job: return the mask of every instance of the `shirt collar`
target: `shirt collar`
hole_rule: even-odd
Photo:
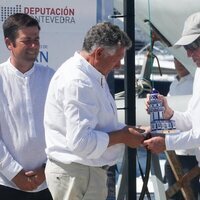
[[[34,72],[35,68],[35,63],[31,69],[24,73],[20,72],[17,68],[12,65],[10,61],[10,57],[7,62],[9,63],[9,69],[18,76],[20,77],[24,77],[22,78],[27,77],[28,77]]]
[[[101,85],[102,86],[106,83],[106,79],[104,75],[97,70],[96,69],[96,68],[92,66],[88,61],[87,63],[87,60],[78,53],[80,52],[75,52],[74,56],[78,58],[78,56],[81,63],[82,63],[81,67],[84,67],[81,69],[85,71],[86,72],[87,72],[93,76]]]
[[[184,76],[180,78],[179,79],[177,74],[176,78],[178,82],[182,82],[188,79],[190,79],[191,75],[192,74],[188,74]]]

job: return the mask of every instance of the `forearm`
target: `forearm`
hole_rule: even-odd
[[[129,127],[127,126],[122,129],[115,131],[109,133],[109,145],[107,146],[110,146],[121,143],[128,145],[130,147],[135,148],[139,146],[142,142],[144,140],[144,136],[139,132],[139,129],[134,129],[133,127]]]
[[[173,108],[172,110],[169,106],[165,109],[164,114],[164,119],[171,119],[173,116],[174,112]]]
[[[109,134],[109,142],[108,147],[116,144],[123,143],[125,142],[124,139],[122,130],[116,130],[118,131],[114,131],[110,133]]]

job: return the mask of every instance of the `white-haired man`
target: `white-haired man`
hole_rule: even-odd
[[[197,67],[195,74],[194,82],[193,87],[193,94],[191,98],[186,111],[182,112],[175,111],[169,106],[167,101],[164,97],[160,95],[159,97],[165,107],[164,116],[165,119],[172,119],[176,121],[177,128],[181,131],[180,134],[168,135],[164,137],[158,136],[144,141],[144,145],[154,153],[159,153],[168,150],[188,149],[195,148],[195,155],[197,159],[199,167],[200,165],[200,119],[199,115],[200,111],[200,54],[200,11],[189,16],[184,23],[184,27],[181,38],[175,43],[174,47],[183,47],[187,52],[187,56],[193,60],[196,63]],[[193,191],[195,195],[198,195],[199,190],[200,186],[197,186],[197,191]],[[148,98],[147,100],[147,111],[149,105]]]

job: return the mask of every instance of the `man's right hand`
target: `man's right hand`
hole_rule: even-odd
[[[142,143],[144,139],[144,137],[142,133],[141,134],[142,130],[140,128],[140,130],[135,128],[132,126],[125,126],[123,129],[116,131],[110,133],[109,135],[110,139],[109,146],[116,144],[122,143],[127,145],[128,146],[132,148],[136,148],[140,146]]]
[[[145,147],[153,153],[160,153],[165,151],[166,150],[165,139],[165,135],[161,136],[156,136],[146,140],[144,140],[143,145]]]
[[[128,126],[123,129],[125,135],[124,139],[124,143],[131,148],[136,148],[140,146],[141,146],[141,145],[145,138],[142,133],[146,131],[144,129],[144,131],[141,129],[135,129],[134,127],[130,127]]]
[[[38,185],[35,181],[32,180],[32,176],[33,177],[37,174],[33,174],[32,172],[31,176],[27,176],[26,174],[27,172],[23,170],[21,170],[12,180],[19,189],[25,191],[31,191],[37,189]]]

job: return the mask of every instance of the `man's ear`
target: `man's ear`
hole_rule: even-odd
[[[102,58],[104,49],[100,47],[98,47],[95,52],[96,57],[95,55],[95,57],[99,59],[100,58],[101,59]]]
[[[10,39],[6,37],[4,40],[6,45],[9,51],[10,50],[11,50],[13,45]]]

